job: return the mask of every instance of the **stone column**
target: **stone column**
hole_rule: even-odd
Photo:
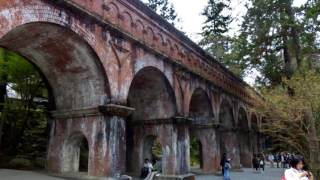
[[[220,138],[221,146],[220,154],[226,153],[227,154],[227,158],[231,158],[232,159],[231,164],[232,168],[235,169],[239,169],[240,167],[240,152],[239,141],[238,137],[237,130],[233,128],[230,129],[230,128],[221,127],[220,130],[220,134],[221,134]]]
[[[87,139],[89,148],[88,171],[88,175],[93,176],[106,176],[113,177],[124,172],[125,168],[125,116],[129,115],[133,110],[132,108],[111,104],[107,104],[109,105],[92,108],[81,109],[69,111],[56,111],[52,112],[53,119],[47,156],[47,166],[48,170],[57,173],[72,172],[77,171],[78,160],[70,159],[72,155],[70,152],[75,148],[79,148],[77,143],[83,137]],[[73,157],[80,156],[76,154]],[[74,151],[79,153],[79,150]]]
[[[202,171],[205,173],[215,173],[219,171],[220,165],[220,154],[219,137],[217,133],[216,128],[219,127],[215,124],[209,123],[205,124],[192,125],[190,129],[197,138],[200,139],[202,146],[202,158],[203,164]]]
[[[238,138],[240,145],[240,162],[242,166],[243,167],[250,168],[252,163],[252,153],[251,146],[252,148],[249,132],[249,130],[239,130],[239,134]]]
[[[177,148],[178,152],[177,155],[178,167],[177,172],[180,174],[187,174],[190,170],[190,139],[189,128],[187,123],[184,123],[178,126],[178,131],[177,144],[178,142]],[[186,122],[190,120],[187,119],[181,118]]]

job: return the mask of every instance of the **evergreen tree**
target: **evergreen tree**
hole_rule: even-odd
[[[202,28],[203,32],[202,35],[206,37],[207,36],[221,36],[228,31],[228,27],[232,20],[231,15],[229,14],[223,14],[223,12],[227,10],[232,10],[229,6],[230,0],[209,0],[207,5],[202,13],[202,15],[206,17],[206,20],[203,27]]]
[[[297,8],[293,6],[293,0],[278,0],[272,1],[250,0],[250,5],[248,5],[248,11],[244,19],[241,31],[243,37],[245,37],[247,45],[247,49],[242,49],[248,58],[250,64],[255,68],[259,69],[262,75],[259,83],[266,85],[275,85],[280,83],[283,76],[290,77],[299,67],[302,60],[302,56],[301,52],[303,48],[301,42],[302,34],[304,30],[303,23],[299,21],[299,16],[302,12],[304,8]],[[302,15],[300,18],[304,18]]]
[[[202,13],[202,14],[206,19],[202,28],[202,38],[199,44],[210,54],[218,61],[221,63],[234,73],[240,77],[243,77],[245,74],[246,64],[241,57],[242,57],[242,51],[238,51],[243,48],[242,46],[244,40],[242,36],[236,37],[231,37],[227,35],[229,29],[229,25],[233,20],[231,13],[230,0],[209,0],[207,5]]]
[[[173,25],[175,25],[176,22],[180,20],[177,18],[177,14],[172,3],[168,3],[170,2],[167,0],[148,0],[148,1],[146,4],[146,5],[157,13],[163,18]]]

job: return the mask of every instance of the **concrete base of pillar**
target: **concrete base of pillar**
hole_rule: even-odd
[[[195,180],[195,178],[194,174],[186,174],[184,175],[162,175],[154,177],[155,180]]]

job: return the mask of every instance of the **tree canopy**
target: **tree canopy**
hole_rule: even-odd
[[[146,4],[146,5],[157,13],[163,18],[173,25],[178,21],[177,14],[172,3],[168,3],[170,2],[167,0],[148,0],[148,1]]]

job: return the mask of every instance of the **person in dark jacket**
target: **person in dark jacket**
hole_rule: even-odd
[[[253,156],[252,163],[253,168],[257,171],[255,172],[257,172],[259,168],[259,160],[256,154]]]
[[[222,171],[222,175],[224,175],[224,172],[225,164],[227,160],[226,157],[227,159],[226,154],[227,153],[223,153],[220,163],[220,164]]]

